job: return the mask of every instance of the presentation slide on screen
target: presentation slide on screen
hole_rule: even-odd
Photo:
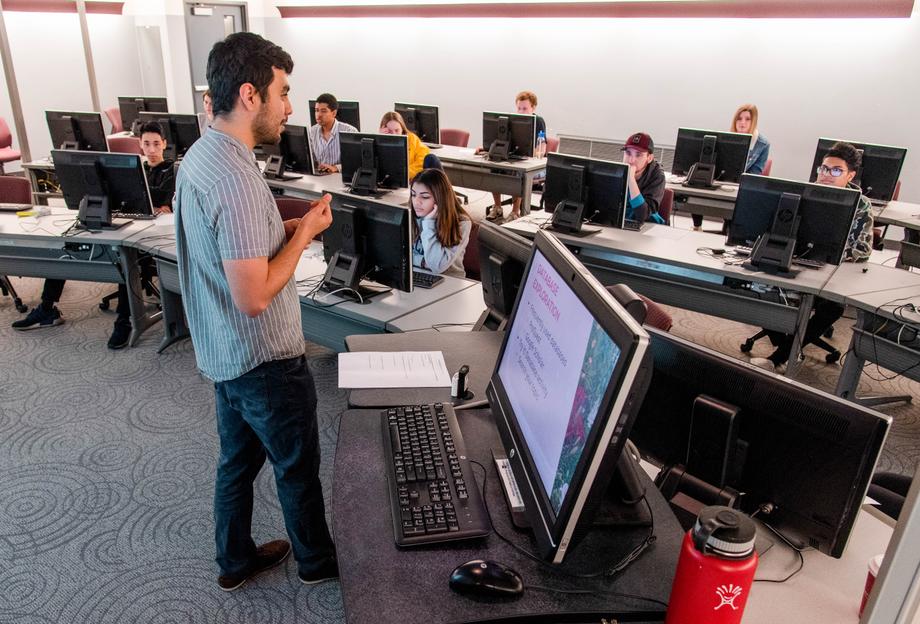
[[[499,370],[499,374],[545,489],[557,513],[564,499],[620,353],[619,349],[543,256],[537,253],[527,279]]]

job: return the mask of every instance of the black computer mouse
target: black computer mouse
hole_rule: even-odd
[[[473,560],[459,566],[452,572],[449,582],[450,589],[460,593],[483,596],[517,597],[523,594],[524,586],[522,578],[515,570],[497,562],[481,560]]]

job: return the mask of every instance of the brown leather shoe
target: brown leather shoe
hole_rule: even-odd
[[[262,572],[275,567],[284,562],[291,552],[291,544],[285,540],[275,540],[258,546],[254,562],[250,568],[242,573],[234,575],[219,575],[218,580],[219,589],[227,592],[232,591],[243,585],[246,581]]]

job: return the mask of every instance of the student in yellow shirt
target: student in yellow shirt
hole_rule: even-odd
[[[390,111],[383,115],[380,124],[379,132],[383,134],[407,135],[409,166],[409,180],[414,179],[417,174],[426,168],[434,168],[441,169],[440,161],[431,154],[429,149],[420,139],[417,135],[409,131],[402,116],[397,112]]]

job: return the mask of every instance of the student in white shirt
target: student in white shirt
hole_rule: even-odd
[[[310,128],[310,142],[313,152],[314,160],[317,164],[317,170],[333,173],[340,171],[341,153],[339,142],[339,132],[358,132],[357,128],[337,120],[338,101],[332,94],[324,93],[316,99],[314,107],[314,115],[317,123]]]

